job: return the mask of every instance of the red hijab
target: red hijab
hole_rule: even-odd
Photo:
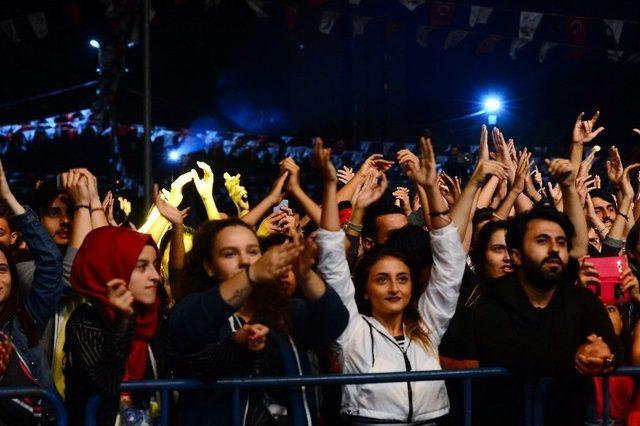
[[[157,247],[150,235],[137,232],[126,228],[105,226],[93,230],[85,238],[74,259],[71,274],[71,284],[75,291],[84,296],[91,298],[106,315],[110,321],[114,321],[116,317],[116,312],[108,301],[106,282],[116,278],[122,279],[128,283],[140,255],[145,245],[150,245],[158,252]],[[148,343],[155,337],[158,321],[159,298],[153,306],[145,306],[133,303],[136,316],[135,329],[131,345],[131,350],[127,362],[124,381],[143,380],[146,371],[148,358]]]

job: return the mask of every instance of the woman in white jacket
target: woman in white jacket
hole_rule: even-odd
[[[413,154],[400,152],[399,161],[405,168],[410,179],[426,190],[422,193],[423,204],[428,203],[431,229],[430,238],[433,260],[426,289],[420,292],[415,277],[417,271],[411,271],[402,254],[387,248],[379,248],[367,253],[359,263],[354,276],[356,285],[352,282],[344,248],[344,232],[340,229],[335,197],[335,184],[328,175],[332,166],[324,160],[324,194],[321,227],[318,231],[317,242],[319,250],[318,270],[328,284],[336,290],[349,312],[349,324],[337,342],[343,373],[391,372],[441,369],[438,357],[438,344],[455,311],[460,285],[464,271],[466,255],[459,235],[464,235],[475,193],[489,174],[507,177],[504,168],[496,162],[485,160],[481,161],[455,207],[449,213],[437,187],[437,175],[433,150],[429,141],[422,139],[421,144],[422,157],[419,161]],[[419,425],[436,423],[432,421],[448,413],[449,404],[444,381],[348,385],[343,387],[342,412],[350,423],[361,425],[386,423]],[[383,174],[380,179],[371,177],[364,184],[357,202],[369,205],[380,197],[386,188],[386,179]]]

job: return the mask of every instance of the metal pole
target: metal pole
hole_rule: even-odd
[[[143,13],[144,29],[143,33],[144,45],[144,196],[145,208],[149,208],[151,204],[151,199],[152,183],[151,178],[152,174],[151,153],[151,140],[150,136],[151,128],[151,90],[150,71],[151,67],[150,36],[150,0],[144,0]]]

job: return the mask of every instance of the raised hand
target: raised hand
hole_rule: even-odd
[[[230,197],[236,206],[239,212],[249,210],[248,193],[244,186],[240,185],[240,181],[241,175],[237,174],[233,176],[229,175],[226,171],[223,175],[225,181],[224,185],[227,190]]]
[[[346,185],[355,175],[352,168],[345,166],[342,167],[342,168],[337,171],[337,177],[340,182]]]
[[[620,190],[621,188],[623,198],[627,198],[630,201],[634,199],[634,193],[633,186],[631,183],[630,174],[632,171],[640,169],[640,163],[634,163],[624,168],[620,182]]]
[[[636,128],[635,128],[631,130],[633,131],[633,132],[639,135],[640,135],[640,129]]]
[[[595,155],[597,151],[592,149],[585,159],[580,163],[580,166],[578,172],[577,177],[583,177],[589,175],[592,166],[595,159]]]
[[[365,209],[380,199],[386,190],[388,185],[386,175],[382,173],[379,178],[373,175],[369,175],[365,181],[360,187],[357,192],[357,196],[355,198],[354,208],[358,208]]]
[[[496,150],[496,160],[500,162],[505,166],[508,173],[508,180],[509,184],[513,184],[513,180],[515,179],[516,165],[512,158],[511,153],[511,148],[506,143],[503,135],[496,126],[493,128],[492,134],[492,138],[495,150]],[[513,143],[512,140],[508,140],[510,145]]]
[[[381,172],[385,172],[392,167],[394,161],[386,160],[384,159],[382,154],[371,154],[365,161],[361,166],[357,173],[359,175],[363,178],[369,175],[372,170],[375,170]]]
[[[277,234],[284,233],[284,220],[288,214],[282,211],[278,211],[272,213],[263,220],[260,225],[256,233],[259,237],[264,238],[273,235]]]
[[[287,192],[294,192],[297,190],[301,189],[300,180],[300,168],[291,157],[287,157],[279,163],[280,171],[281,174],[288,172],[288,179],[286,188]]]
[[[181,175],[173,181],[170,187],[170,194],[167,198],[167,200],[172,206],[177,207],[182,202],[183,198],[183,194],[182,192],[184,185],[193,180],[194,170],[192,170]]]
[[[256,284],[272,284],[280,278],[284,274],[292,270],[292,266],[301,253],[303,248],[300,241],[288,241],[282,244],[271,247],[254,263],[249,268],[248,273],[252,282]]]
[[[426,188],[431,188],[437,185],[438,175],[437,171],[434,151],[430,139],[422,137],[420,141],[420,147],[421,155],[417,164],[413,158],[408,156],[403,159],[401,163],[405,168],[405,173],[410,180],[416,184]]]
[[[520,195],[524,190],[525,184],[527,177],[530,177],[529,170],[530,172],[530,162],[531,153],[528,153],[525,148],[520,154],[518,160],[515,178],[512,186],[511,190]]]
[[[110,226],[115,226],[117,227],[122,225],[116,222],[114,216],[114,200],[112,192],[108,191],[103,199],[101,204],[108,222]]]
[[[405,187],[396,187],[396,189],[393,193],[395,200],[395,205],[396,205],[404,209],[407,214],[412,213],[409,197],[409,189]]]
[[[552,161],[548,159],[544,159],[549,171],[550,174],[561,186],[568,187],[575,184],[575,171],[572,164],[568,159],[557,158]]]
[[[321,170],[324,183],[337,182],[337,177],[336,170],[331,160],[331,148],[324,148],[322,139],[318,137],[315,140],[314,147],[314,151],[313,158],[315,166]]]
[[[193,181],[197,190],[199,194],[202,199],[209,199],[213,197],[213,193],[214,177],[211,167],[206,163],[199,161],[195,162],[199,168],[203,171],[203,176],[201,179],[195,169],[191,169],[192,177]]]
[[[190,210],[190,207],[180,210],[167,202],[160,194],[158,185],[154,185],[154,191],[153,195],[154,203],[161,215],[169,221],[173,225],[180,225],[184,223],[184,219],[187,217]]]
[[[610,158],[606,161],[607,177],[609,181],[615,190],[621,189],[622,182],[621,182],[624,169],[618,149],[614,146],[611,146],[610,151]]]
[[[89,188],[88,180],[84,174],[72,170],[60,175],[61,183],[62,188],[70,195],[75,205],[90,205],[91,199],[91,192]]]
[[[0,160],[0,200],[5,201],[9,200],[14,198],[7,180],[2,162]]]
[[[478,186],[482,186],[486,178],[490,175],[494,175],[502,180],[507,180],[507,167],[503,164],[497,161],[493,160],[483,160],[478,163],[471,177],[469,183],[474,184]]]
[[[244,324],[241,329],[233,333],[232,338],[236,343],[247,347],[247,349],[253,352],[258,352],[263,350],[266,345],[266,337],[270,330],[267,326],[257,323],[252,324]]]
[[[604,129],[604,127],[600,127],[595,130],[593,129],[597,120],[600,115],[600,111],[596,111],[595,115],[591,119],[583,121],[584,112],[580,113],[576,120],[572,134],[572,143],[583,145],[590,142],[601,133]]]
[[[622,291],[629,291],[630,296],[636,303],[640,303],[640,286],[639,282],[637,278],[633,273],[631,269],[627,266],[623,271],[620,277],[622,284]]]
[[[488,139],[488,131],[487,126],[483,124],[481,128],[480,140],[479,147],[478,158],[478,162],[482,160],[490,160],[489,154]]]
[[[288,171],[281,171],[281,174],[271,187],[270,193],[266,196],[270,201],[272,205],[276,205],[280,203],[284,198],[284,187],[286,182],[290,175]]]
[[[576,187],[578,194],[580,198],[581,205],[583,206],[585,205],[587,196],[590,191],[596,188],[596,180],[590,175],[586,176],[581,176],[576,179]]]
[[[107,289],[107,296],[109,304],[119,313],[124,317],[130,317],[134,312],[133,305],[134,299],[133,295],[128,289],[128,285],[124,280],[116,278],[106,283]]]

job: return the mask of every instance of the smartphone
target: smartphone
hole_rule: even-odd
[[[289,202],[287,199],[283,199],[278,205],[273,208],[273,212],[279,212],[283,209],[281,208],[288,208],[289,206]]]
[[[622,291],[622,283],[620,276],[627,267],[626,258],[621,256],[614,256],[610,257],[587,258],[587,261],[594,265],[600,277],[600,285],[596,284],[591,284],[587,287],[601,299],[603,303],[615,303],[630,302],[630,293]]]

